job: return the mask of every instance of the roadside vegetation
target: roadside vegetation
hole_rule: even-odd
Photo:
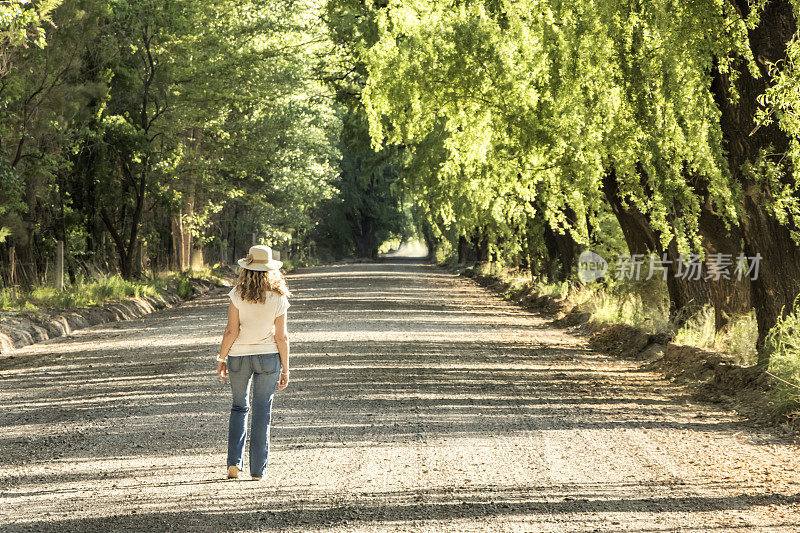
[[[771,353],[769,371],[778,382],[775,390],[776,402],[775,406],[777,412],[800,416],[800,362],[800,311],[796,305],[793,311],[781,318],[778,323],[771,331],[767,339],[767,346]]]
[[[129,298],[146,296],[155,297],[162,295],[169,291],[173,291],[184,300],[193,296],[192,279],[202,279],[216,283],[222,283],[222,273],[212,268],[198,271],[188,270],[181,273],[165,273],[151,279],[127,280],[118,275],[99,276],[87,279],[79,278],[73,283],[67,283],[63,291],[58,290],[50,284],[36,286],[29,290],[17,288],[5,288],[0,290],[0,309],[18,311],[34,311],[38,309],[48,309],[67,310],[104,305],[108,303]]]
[[[715,327],[715,315],[713,307],[707,305],[697,310],[695,314],[678,320],[670,318],[669,301],[666,287],[662,280],[634,281],[622,282],[611,280],[595,283],[583,283],[572,273],[565,281],[551,282],[531,276],[530,271],[505,267],[498,263],[475,263],[473,267],[476,274],[497,279],[506,284],[505,296],[514,299],[523,294],[547,295],[560,299],[568,309],[575,308],[590,315],[590,321],[596,324],[624,324],[671,339],[674,344],[694,347],[724,354],[734,363],[744,367],[757,365],[758,355],[756,348],[758,330],[754,312],[728,318],[726,325],[719,329]],[[765,348],[771,353],[769,368],[765,369],[772,377],[774,386],[771,392],[773,412],[778,421],[800,416],[800,313],[796,309],[782,318],[771,331]],[[445,263],[457,265],[452,258]]]

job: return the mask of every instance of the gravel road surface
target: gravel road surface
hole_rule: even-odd
[[[229,388],[216,378],[214,360],[226,316],[225,290],[142,319],[90,328],[69,337],[31,346],[0,362],[0,531],[91,531],[571,531],[800,531],[800,448],[769,430],[749,426],[732,412],[691,402],[685,389],[628,362],[590,350],[585,341],[447,271],[415,260],[328,266],[300,271],[288,278],[295,295],[288,317],[293,351],[291,384],[275,398],[270,465],[263,481],[224,480]]]

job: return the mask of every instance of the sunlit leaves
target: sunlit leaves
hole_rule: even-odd
[[[0,53],[6,55],[11,47],[27,47],[30,43],[42,49],[46,44],[46,35],[51,19],[51,12],[60,4],[62,0],[7,0],[0,3]]]
[[[435,187],[439,192],[427,201],[444,201],[457,215],[441,218],[457,225],[456,236],[481,223],[502,226],[518,219],[535,199],[553,228],[569,228],[580,242],[587,239],[586,219],[604,208],[599,189],[602,176],[614,169],[622,196],[648,216],[665,242],[676,236],[680,249],[698,248],[697,223],[700,203],[692,179],[703,179],[715,209],[730,222],[737,219],[735,196],[741,194],[725,167],[717,109],[709,90],[711,68],[727,69],[733,55],[749,62],[745,23],[724,0],[681,2],[565,2],[523,1],[449,3],[432,0],[412,0],[379,9],[380,39],[368,49],[369,78],[365,96],[374,143],[431,145],[435,137],[445,154],[420,192],[423,198]]]

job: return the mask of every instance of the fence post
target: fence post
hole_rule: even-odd
[[[57,241],[56,258],[56,267],[55,277],[56,289],[59,291],[63,291],[64,287],[63,274],[64,276],[64,245],[63,241]]]
[[[15,273],[16,267],[16,254],[14,246],[10,246],[9,251],[10,272],[9,273],[9,285],[14,286],[16,281],[16,277]]]

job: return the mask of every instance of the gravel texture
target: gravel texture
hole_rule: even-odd
[[[585,341],[447,271],[417,261],[340,265],[304,270],[289,277],[295,294],[288,318],[293,345],[292,382],[275,400],[270,465],[263,481],[223,480],[230,390],[216,379],[214,359],[226,316],[224,289],[216,289],[204,298],[136,320],[88,328],[68,337],[30,346],[0,360],[0,529],[4,531],[556,531],[800,531],[800,458],[798,447],[771,430],[749,426],[729,411],[691,403],[686,390],[631,362],[594,352]]]

